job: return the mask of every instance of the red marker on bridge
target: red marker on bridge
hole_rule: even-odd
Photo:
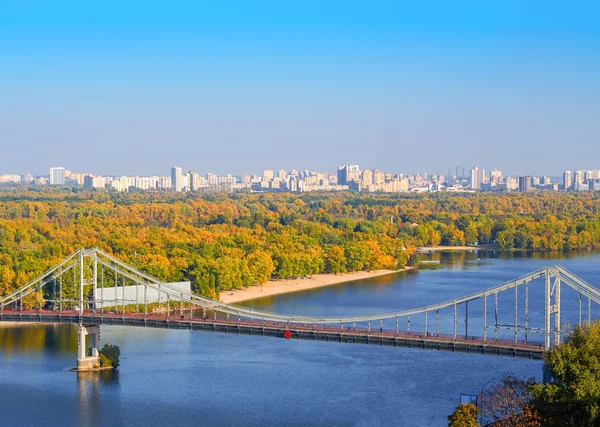
[[[288,330],[286,330],[283,335],[287,340],[291,339],[292,335],[290,331]]]

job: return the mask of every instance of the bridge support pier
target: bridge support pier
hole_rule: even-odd
[[[98,350],[99,338],[99,325],[84,325],[80,324],[78,332],[78,342],[77,365],[77,370],[90,370],[99,365],[99,354]],[[88,347],[86,338],[89,334],[90,338],[89,342],[91,347],[91,352],[88,352]]]

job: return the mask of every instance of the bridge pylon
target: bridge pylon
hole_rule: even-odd
[[[77,364],[77,370],[89,370],[99,366],[100,365],[98,348],[100,328],[98,325],[87,325],[79,324],[78,329],[78,341]],[[89,336],[89,342],[90,346],[87,345],[87,337]]]

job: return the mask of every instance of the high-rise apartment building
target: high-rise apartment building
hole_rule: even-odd
[[[481,185],[484,181],[484,169],[479,169],[478,166],[474,166],[470,173],[471,183],[471,189],[480,189]]]
[[[531,188],[531,184],[532,180],[530,176],[522,176],[520,177],[519,178],[519,191],[522,192],[529,191]]]
[[[358,165],[342,165],[338,167],[338,185],[347,185],[351,182],[360,182],[360,170]]]
[[[563,186],[565,191],[570,189],[572,186],[573,182],[572,177],[572,173],[570,170],[566,170],[563,174]]]
[[[583,183],[585,179],[585,171],[583,170],[576,170],[574,178],[574,184],[579,184],[579,185]]]
[[[368,188],[373,182],[373,174],[371,170],[367,169],[365,169],[364,171],[363,169],[361,176],[362,188]]]
[[[382,172],[377,169],[376,168],[373,172],[373,184],[376,185],[380,185],[384,183],[385,181],[385,173]]]
[[[592,170],[586,170],[585,173],[584,178],[585,176],[585,181],[589,181],[593,179],[593,175],[594,175]]]
[[[172,167],[171,172],[171,188],[175,191],[180,193],[183,189],[183,179],[182,168],[180,167]]]
[[[50,185],[65,185],[65,169],[62,167],[52,167],[49,171]]]
[[[274,178],[274,174],[273,170],[267,169],[263,171],[263,177],[264,181],[270,181]]]
[[[502,177],[502,173],[501,170],[494,169],[490,171],[490,180],[496,179],[497,180],[501,178]]]

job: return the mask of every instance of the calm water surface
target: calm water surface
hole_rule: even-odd
[[[0,329],[0,424],[4,426],[21,425],[141,426],[160,425],[196,426],[200,425],[231,426],[443,426],[462,393],[476,394],[487,383],[507,372],[526,377],[541,377],[541,362],[517,359],[394,348],[300,341],[194,332],[112,327],[102,327],[101,340],[119,344],[122,352],[120,372],[78,375],[67,371],[75,364],[76,330],[68,326],[33,326]],[[433,254],[445,267],[441,269],[407,273],[252,301],[244,304],[284,313],[343,315],[381,313],[430,304],[484,289],[541,267],[559,263],[593,284],[599,283],[600,253],[573,254],[559,260],[548,257],[513,256],[500,258],[493,253],[465,254]],[[563,310],[576,311],[576,296],[568,303],[567,291],[563,291]],[[512,316],[511,301],[502,301],[500,313],[508,319]],[[469,320],[482,317],[481,307],[470,307]],[[452,322],[440,315],[440,328],[447,332]],[[532,318],[542,312],[532,302]],[[530,297],[533,301],[538,293],[532,286]],[[419,320],[415,318],[413,328],[419,328]]]

